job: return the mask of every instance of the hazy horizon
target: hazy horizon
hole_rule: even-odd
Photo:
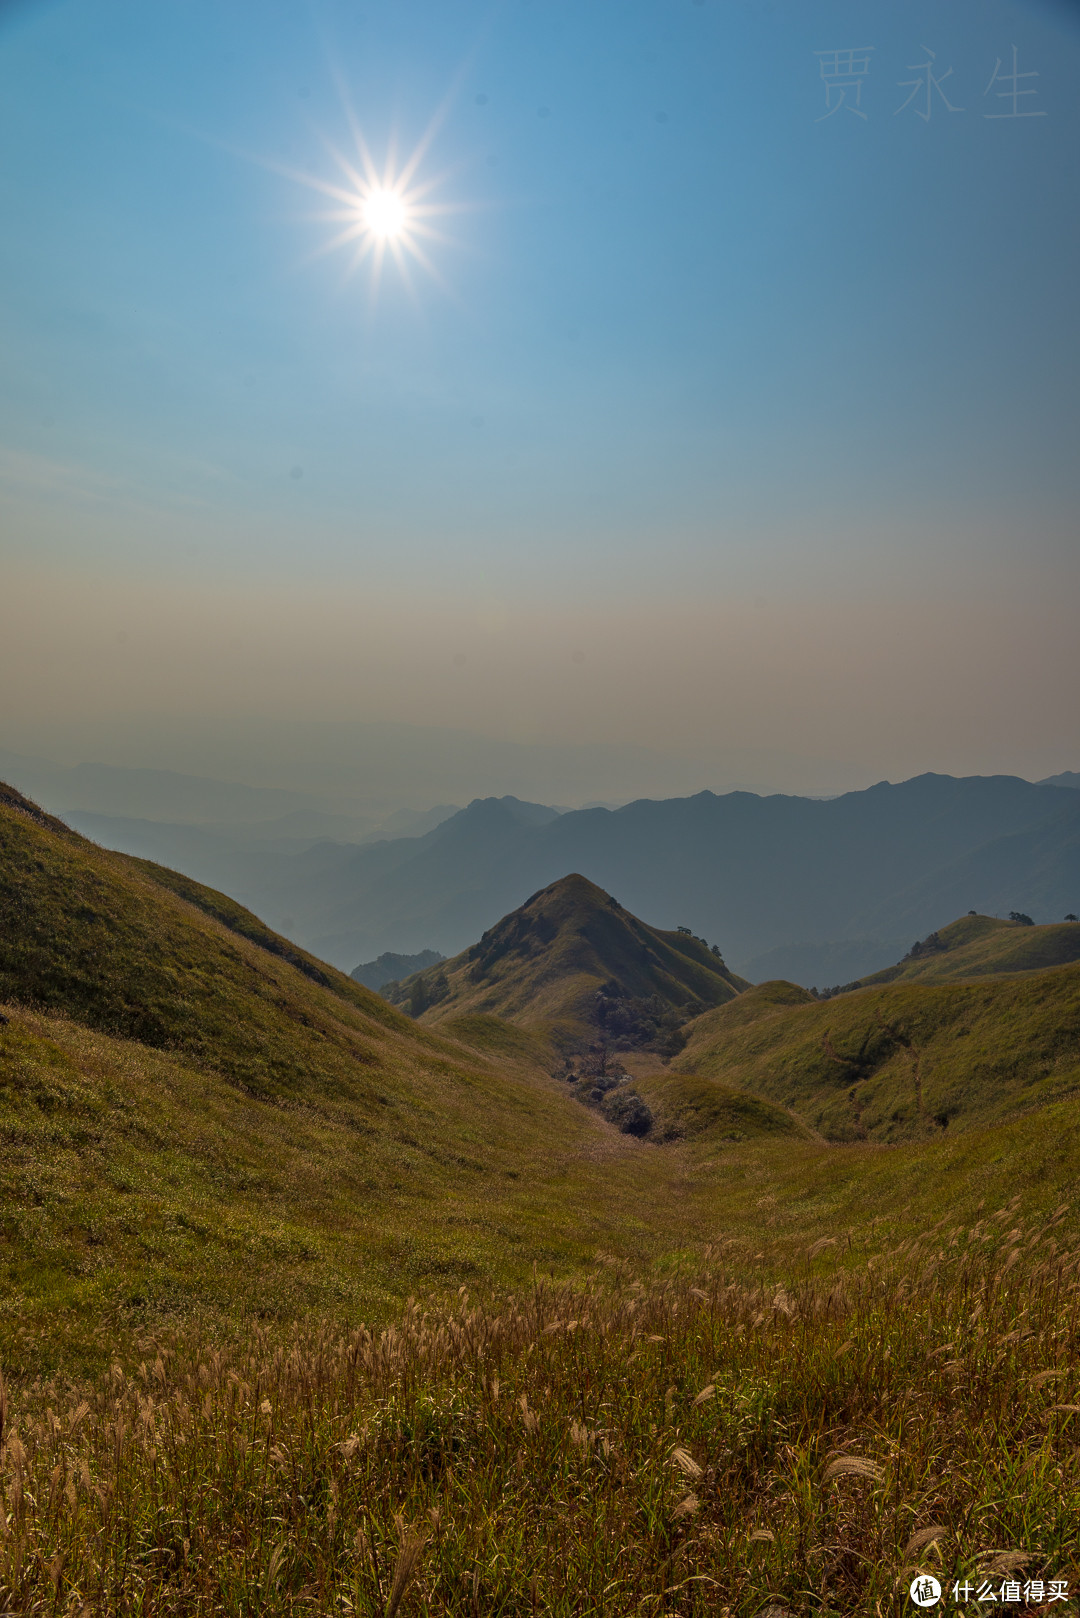
[[[728,779],[695,761],[640,749],[549,748],[507,744],[474,733],[377,724],[323,727],[320,735],[303,725],[304,754],[298,757],[273,727],[240,727],[211,739],[202,725],[189,735],[165,733],[152,744],[137,732],[106,761],[86,755],[86,738],[50,757],[0,746],[0,776],[55,813],[79,810],[107,816],[194,824],[249,825],[303,815],[305,827],[318,826],[309,816],[322,814],[328,821],[324,835],[349,838],[348,822],[376,824],[400,815],[425,814],[435,809],[454,810],[476,799],[511,797],[568,811],[584,807],[616,808],[636,800],[686,798],[702,791],[827,799],[911,778],[885,775],[826,788],[809,784],[784,786],[753,779]],[[812,761],[786,761],[809,778],[815,768]],[[414,835],[407,818],[384,835]],[[779,770],[785,761],[765,757],[756,763]]]

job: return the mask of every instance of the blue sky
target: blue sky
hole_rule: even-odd
[[[359,719],[472,726],[507,737],[699,747],[714,773],[742,747],[837,761],[839,771],[1079,767],[1070,680],[1057,643],[1075,606],[1080,25],[1068,8],[1044,3],[682,0],[243,0],[26,0],[0,9],[0,340],[0,441],[9,647],[26,688],[18,744],[75,713],[88,723],[306,708]],[[314,182],[340,179],[330,147],[354,153],[354,125],[379,163],[428,139],[415,176],[446,211],[406,277],[325,249],[337,229]],[[932,666],[920,732],[901,684],[914,647]],[[1010,623],[992,667],[1023,703],[961,674]],[[852,72],[825,82],[818,53],[859,49]],[[1011,101],[1012,48],[1036,95]],[[77,610],[88,589],[100,603],[91,632]],[[293,604],[293,635],[261,636]],[[845,620],[860,657],[836,659]],[[690,631],[716,654],[687,663]],[[242,673],[229,664],[237,634],[248,653]]]

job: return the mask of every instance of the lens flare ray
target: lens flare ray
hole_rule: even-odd
[[[371,266],[371,293],[375,296],[388,252],[403,283],[412,292],[409,264],[417,266],[448,295],[452,291],[421,243],[455,245],[453,238],[434,226],[435,221],[462,210],[462,205],[437,200],[432,196],[449,177],[446,173],[422,176],[418,173],[448,112],[452,94],[439,106],[410,152],[400,161],[396,136],[388,138],[384,164],[379,168],[338,75],[334,74],[353,148],[350,153],[324,134],[321,138],[326,152],[339,172],[332,178],[282,168],[288,177],[321,195],[333,205],[311,217],[339,227],[307,256],[307,262],[353,246],[349,274],[355,273],[367,261]]]

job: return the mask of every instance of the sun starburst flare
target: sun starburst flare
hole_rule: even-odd
[[[447,293],[450,289],[425,250],[426,243],[452,241],[434,226],[434,219],[461,210],[461,204],[436,201],[432,197],[446,176],[418,179],[417,173],[446,110],[442,107],[405,161],[398,163],[393,144],[381,170],[376,164],[347,103],[346,108],[356,154],[353,159],[328,139],[323,141],[339,172],[338,179],[326,179],[290,170],[290,177],[331,200],[334,205],[314,217],[340,226],[311,256],[319,257],[343,248],[352,249],[350,274],[369,259],[372,267],[371,292],[375,294],[388,253],[408,285],[410,262],[420,266]]]

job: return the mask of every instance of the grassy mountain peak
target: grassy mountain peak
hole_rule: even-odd
[[[575,1050],[602,1036],[620,1048],[644,1045],[655,1039],[658,1020],[670,1026],[735,997],[749,986],[726,967],[718,949],[684,929],[660,930],[640,921],[604,890],[576,872],[546,886],[484,933],[479,942],[444,964],[395,986],[390,996],[429,1024],[478,1015],[499,1017],[551,1040],[559,1050]]]

